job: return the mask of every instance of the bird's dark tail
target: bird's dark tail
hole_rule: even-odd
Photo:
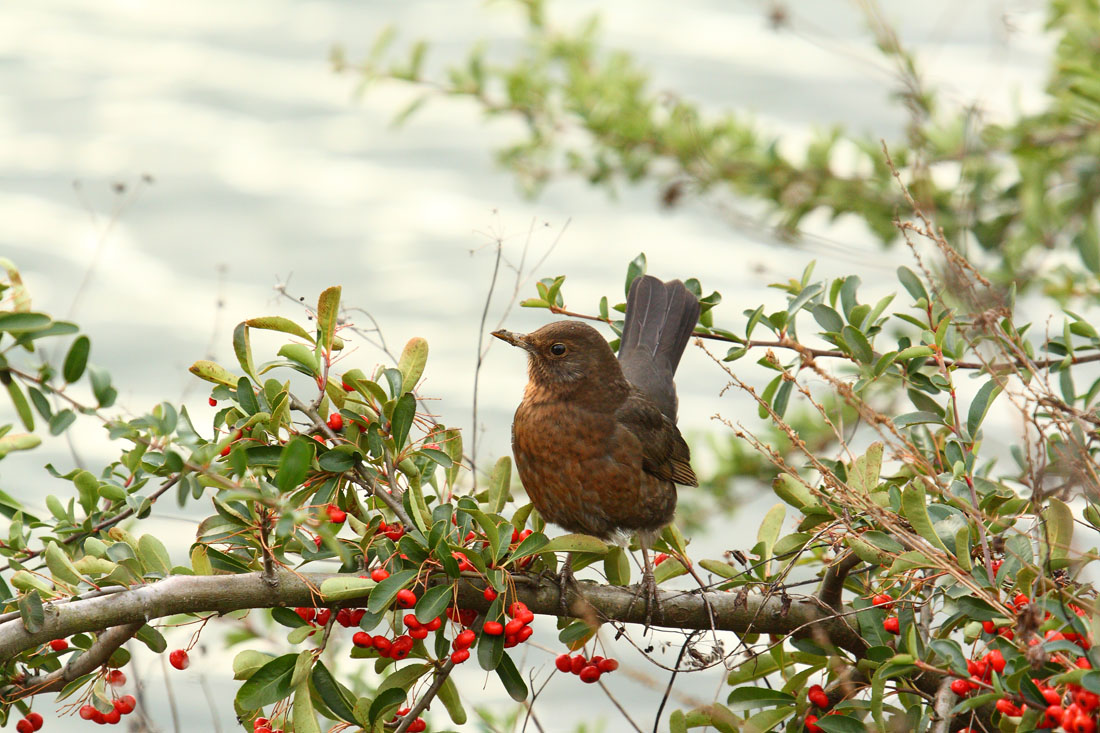
[[[678,279],[665,283],[652,276],[640,276],[633,281],[628,295],[623,332],[618,357],[625,377],[652,400],[667,417],[676,421],[677,401],[673,377],[699,316],[700,306],[696,297]]]

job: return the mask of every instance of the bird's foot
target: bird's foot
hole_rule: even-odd
[[[637,590],[627,610],[627,614],[631,613],[634,603],[640,598],[644,601],[645,607],[644,630],[648,631],[651,626],[653,612],[659,608],[658,591],[656,582],[652,572],[647,570],[640,581],[637,586]]]
[[[559,574],[558,575],[559,597],[559,610],[563,616],[570,616],[569,593],[579,594],[579,587],[573,573],[572,564],[572,554],[566,556]]]

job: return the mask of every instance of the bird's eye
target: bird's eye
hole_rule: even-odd
[[[560,356],[566,353],[567,348],[565,344],[561,343],[556,343],[551,346],[550,351],[554,356]]]

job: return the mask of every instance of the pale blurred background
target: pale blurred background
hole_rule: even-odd
[[[509,2],[352,2],[345,0],[193,0],[181,4],[141,0],[40,0],[6,4],[0,16],[0,252],[20,266],[38,309],[77,320],[93,340],[92,360],[113,373],[122,412],[137,414],[164,400],[188,405],[199,428],[210,432],[206,388],[186,372],[193,360],[212,356],[232,368],[231,328],[246,317],[279,314],[305,320],[303,309],[274,291],[277,283],[311,303],[327,285],[342,284],[344,302],[370,311],[395,352],[411,335],[427,337],[432,351],[423,387],[444,422],[469,428],[476,345],[498,237],[510,264],[529,243],[528,263],[553,249],[535,276],[567,275],[565,302],[575,310],[594,312],[600,295],[621,300],[626,263],[644,250],[651,274],[666,278],[695,276],[725,296],[715,322],[739,331],[742,309],[784,302],[767,284],[795,276],[815,258],[818,275],[861,274],[869,297],[889,290],[899,253],[883,252],[860,228],[811,219],[809,240],[794,247],[772,241],[762,229],[735,226],[712,202],[694,202],[671,213],[660,211],[656,188],[625,189],[613,200],[576,182],[554,184],[537,201],[524,200],[510,175],[493,167],[491,149],[518,134],[515,122],[487,122],[467,103],[432,102],[400,130],[389,123],[412,95],[398,84],[375,87],[359,100],[354,77],[334,75],[327,59],[335,43],[358,59],[383,27],[393,23],[405,41],[425,38],[433,44],[430,67],[459,60],[477,38],[503,56],[518,47],[524,26]],[[773,31],[767,17],[778,7],[764,2],[566,2],[550,4],[551,21],[569,25],[598,10],[609,46],[629,49],[654,72],[657,84],[719,109],[755,114],[762,128],[784,133],[793,150],[815,130],[837,123],[888,140],[902,134],[904,112],[888,100],[895,80],[875,50],[858,3],[829,0],[787,6],[789,26]],[[936,0],[918,4],[885,1],[880,8],[950,103],[978,105],[994,118],[1039,105],[1049,46],[1040,2]],[[234,729],[227,655],[212,628],[190,671],[171,674],[184,731]],[[482,371],[479,421],[482,464],[507,452],[510,418],[525,380],[521,355],[494,347]],[[681,424],[690,435],[716,429],[715,412],[735,416],[744,404],[718,401],[723,375],[697,350],[689,349],[680,370]],[[534,706],[544,731],[620,729],[625,725],[605,698],[591,694],[579,705],[575,679],[555,678]],[[0,487],[39,508],[41,493],[70,491],[66,484],[43,485],[41,466],[48,461],[67,471],[75,459],[63,440],[3,461]],[[181,561],[205,506],[180,511],[164,505],[144,531],[158,531]],[[775,501],[763,496],[709,542],[713,550],[751,547],[757,514]],[[148,713],[159,730],[172,730],[158,658],[142,658]],[[619,673],[607,684],[651,728],[655,689]],[[498,681],[470,667],[459,680],[472,705],[510,706]],[[81,460],[95,467],[113,455],[98,429],[77,430],[73,447]],[[707,701],[719,692],[720,672],[680,677],[677,689]],[[505,264],[487,325],[499,321],[516,280]],[[509,329],[526,330],[547,320],[546,311],[516,309],[506,318]],[[663,687],[666,676],[626,646],[619,658]],[[368,369],[386,357],[361,343],[343,364]],[[87,729],[83,720],[54,720],[45,699],[36,705],[52,731]],[[532,648],[528,664],[545,666],[551,656]],[[553,649],[556,640],[548,631],[537,638]]]

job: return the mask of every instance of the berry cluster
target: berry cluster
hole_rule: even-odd
[[[807,698],[808,702],[825,713],[826,716],[838,714],[836,710],[829,710],[832,706],[828,697],[821,685],[815,684],[807,690]],[[810,733],[823,733],[823,729],[816,724],[820,718],[816,713],[808,713],[804,720],[805,729]]]
[[[317,626],[325,626],[331,618],[332,612],[329,608],[318,608],[298,607],[293,610],[306,623]],[[366,613],[366,609],[360,608],[341,608],[336,613],[336,623],[345,628],[357,627]]]
[[[112,709],[105,713],[92,705],[86,704],[81,707],[78,714],[80,718],[102,725],[106,724],[111,725],[118,724],[123,716],[133,712],[136,706],[136,699],[131,695],[127,695],[114,699]],[[109,680],[110,685],[114,683]]]
[[[416,642],[411,635],[407,634],[400,635],[391,640],[383,635],[371,635],[361,630],[353,635],[352,641],[355,646],[366,649],[372,648],[378,651],[379,656],[400,661],[408,656]]]
[[[36,712],[30,712],[22,719],[16,723],[16,729],[17,733],[32,733],[41,729],[44,723],[42,715]]]
[[[572,655],[564,653],[555,658],[555,665],[560,672],[576,674],[582,682],[590,684],[598,681],[602,675],[615,671],[619,666],[619,662],[613,658],[607,658],[597,655],[586,659],[583,654]]]
[[[330,521],[334,524],[342,524],[346,521],[347,513],[335,505],[331,503],[327,505],[325,510]]]
[[[496,636],[505,635],[504,648],[510,648],[526,641],[533,634],[533,630],[529,625],[534,619],[534,615],[523,602],[516,601],[508,608],[508,614],[512,619],[503,624],[498,621],[485,621],[482,626],[483,633],[490,636]]]
[[[453,652],[450,656],[452,663],[459,664],[466,661],[470,656],[470,649],[476,641],[476,636],[475,632],[467,628],[460,632],[455,638],[452,643]]]

